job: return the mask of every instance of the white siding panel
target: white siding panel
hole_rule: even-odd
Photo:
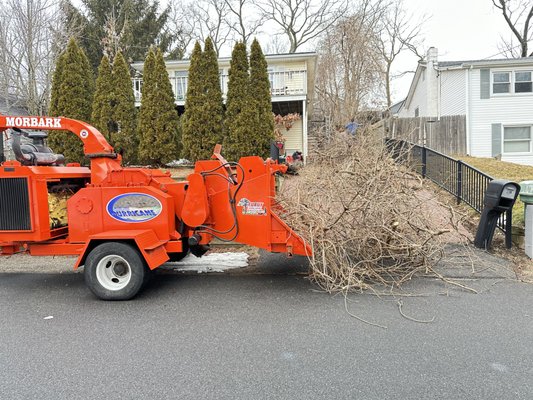
[[[409,105],[405,104],[400,111],[399,116],[401,118],[406,118],[415,117],[415,110],[418,106],[419,110],[419,116],[425,116],[426,111],[427,107],[427,92],[426,81],[421,74],[417,82],[412,99]]]
[[[480,69],[475,69],[471,71],[470,87],[470,117],[471,139],[471,155],[479,157],[491,157],[492,153],[491,134],[492,124],[513,125],[533,125],[533,93],[501,96],[493,96],[489,99],[480,99]],[[503,155],[501,160],[524,164],[533,165],[533,151],[531,154],[509,155]]]
[[[305,70],[307,69],[306,64],[305,62],[300,62],[294,63],[296,62],[287,63],[289,62],[285,62],[279,63],[281,62],[274,63],[272,62],[267,65],[270,67],[274,67],[274,70],[277,66],[282,68],[286,71],[296,71]]]
[[[466,112],[466,94],[465,79],[466,70],[450,70],[448,71],[442,71],[440,79],[441,89],[441,116],[458,115],[464,115]]]
[[[296,151],[303,151],[303,126],[302,119],[294,123],[290,130],[283,132],[283,135],[286,139],[285,143],[286,155],[292,155]]]

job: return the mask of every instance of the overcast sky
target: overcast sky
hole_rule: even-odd
[[[404,0],[405,7],[413,16],[414,21],[426,15],[430,19],[425,23],[423,31],[424,49],[432,46],[438,48],[440,61],[463,60],[495,58],[501,58],[497,45],[502,34],[510,38],[510,31],[499,11],[493,5],[491,0]],[[406,97],[412,77],[411,73],[393,82],[393,100],[398,101]],[[403,55],[394,67],[397,73],[416,69],[417,57]],[[263,34],[258,36],[264,47],[268,39]],[[178,0],[160,0],[160,6],[164,7],[171,1],[180,1]],[[315,50],[306,46],[301,51]],[[73,0],[78,6],[81,0]]]
[[[432,46],[438,48],[440,60],[449,61],[494,58],[502,58],[497,46],[501,36],[510,37],[510,31],[500,13],[493,5],[491,0],[404,0],[406,7],[412,12],[414,16],[419,18],[425,14],[431,18],[426,22],[423,32],[425,49]],[[407,92],[413,75],[409,75],[404,78],[396,80],[394,84],[394,101],[402,100],[407,94]],[[416,59],[409,57],[403,57],[396,66],[398,71],[411,70],[416,67]]]

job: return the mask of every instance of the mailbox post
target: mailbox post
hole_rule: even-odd
[[[533,181],[524,181],[520,183],[521,188],[520,195],[520,199],[525,205],[525,252],[528,257],[533,258]]]
[[[503,180],[492,180],[489,184],[485,192],[484,199],[484,206],[476,235],[474,243],[476,247],[486,249],[490,248],[495,229],[499,218],[504,212],[508,212],[507,217],[511,218],[511,211],[520,190],[520,185],[511,181]],[[511,233],[509,228],[505,235],[510,237]]]

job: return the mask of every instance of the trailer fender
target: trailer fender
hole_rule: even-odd
[[[115,230],[100,233],[90,236],[75,264],[74,269],[76,270],[79,266],[84,265],[87,255],[99,244],[107,242],[127,242],[134,243],[138,249],[151,270],[155,269],[170,259],[165,249],[165,245],[167,241],[160,240],[156,235],[153,230]]]

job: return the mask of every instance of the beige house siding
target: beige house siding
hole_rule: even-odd
[[[282,133],[286,140],[285,145],[286,154],[290,155],[297,150],[302,151],[303,147],[303,126],[302,119],[294,123],[290,130],[283,132]]]
[[[302,120],[296,122],[290,130],[285,133],[287,154],[291,154],[295,151],[301,151],[307,157],[307,120],[309,116],[310,99],[314,98],[314,82],[316,58],[315,53],[297,53],[293,54],[267,55],[269,78],[271,85],[273,112],[283,114],[298,112],[302,115]],[[183,112],[188,82],[189,60],[167,61],[167,71],[175,96],[176,104]],[[137,107],[141,104],[143,63],[138,62],[131,65],[140,72],[132,79]],[[228,77],[230,62],[229,58],[218,59],[220,75],[220,81],[224,100],[226,100]]]

